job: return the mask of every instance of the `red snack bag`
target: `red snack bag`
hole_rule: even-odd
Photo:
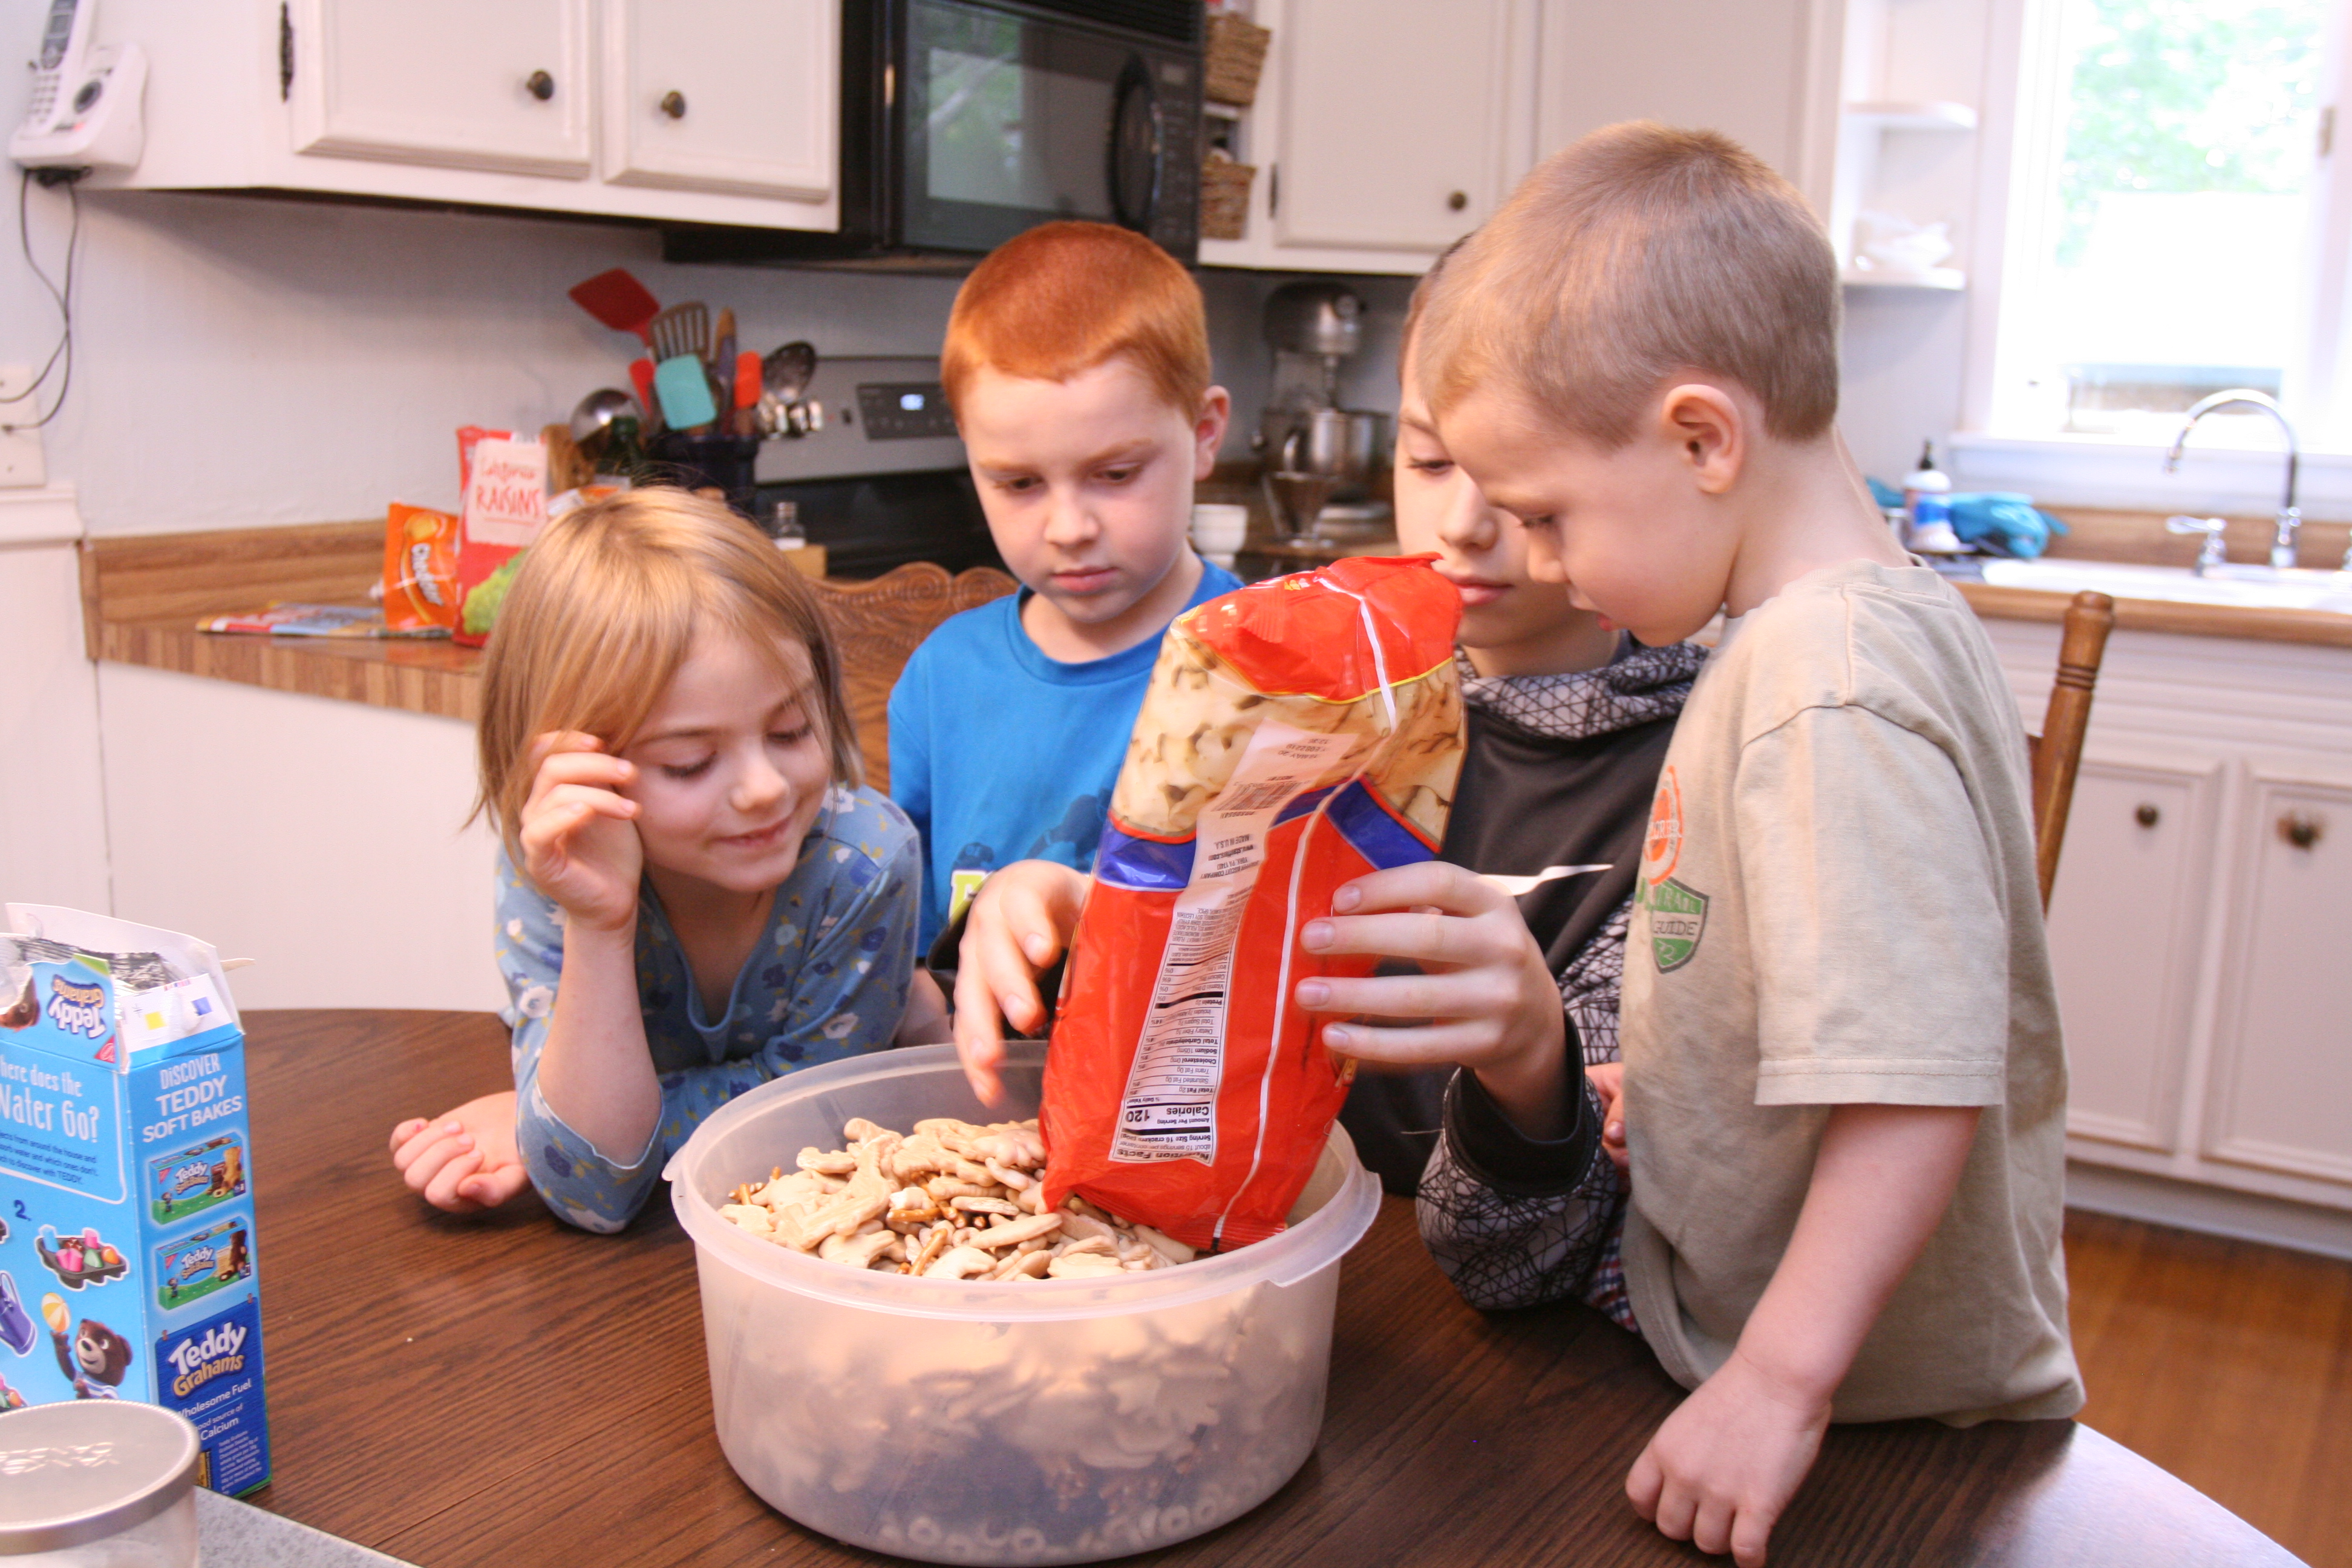
[[[1047,1059],[1039,1119],[1048,1149],[1045,1201],[1050,1208],[1071,1192],[1202,1249],[1233,1248],[1275,1235],[1312,1173],[1352,1076],[1322,1046],[1320,1022],[1290,1001],[1298,982],[1311,975],[1368,975],[1373,960],[1312,956],[1297,947],[1297,931],[1329,910],[1333,890],[1366,872],[1434,858],[1465,748],[1453,644],[1461,612],[1458,592],[1419,558],[1351,560],[1230,593],[1179,616],[1167,632],[1121,772],[1072,951]]]
[[[385,625],[393,630],[412,630],[433,626],[454,627],[457,622],[460,598],[457,581],[458,519],[450,514],[394,502],[388,508],[383,585]]]

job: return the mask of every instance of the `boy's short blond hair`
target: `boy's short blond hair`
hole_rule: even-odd
[[[477,732],[480,790],[476,811],[487,814],[520,866],[519,819],[535,780],[529,752],[538,735],[565,730],[593,734],[614,753],[630,743],[683,663],[698,632],[744,636],[761,654],[774,655],[780,638],[805,647],[812,679],[805,701],[828,749],[832,778],[846,785],[859,781],[855,729],[843,695],[839,658],[815,591],[771,541],[720,502],[666,487],[629,490],[579,509],[547,525],[519,566],[488,643],[483,670],[483,710]]]
[[[1477,386],[1503,384],[1570,431],[1607,449],[1625,445],[1669,377],[1693,373],[1733,381],[1762,403],[1767,431],[1786,441],[1809,441],[1828,432],[1837,407],[1840,293],[1835,259],[1820,225],[1795,189],[1759,160],[1721,134],[1633,121],[1595,131],[1542,163],[1432,282],[1419,314],[1418,374],[1423,395],[1441,416]]]
[[[1181,265],[1152,241],[1130,230],[1098,223],[1059,220],[1025,231],[990,253],[966,279],[954,300],[941,358],[941,380],[951,407],[958,407],[974,375],[983,365],[1009,377],[1063,382],[1122,354],[1139,369],[1160,398],[1189,419],[1196,417],[1212,381],[1204,305],[1198,285]]]

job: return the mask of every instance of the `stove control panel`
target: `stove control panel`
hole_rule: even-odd
[[[857,412],[868,441],[955,437],[956,427],[939,382],[921,383],[861,384],[856,388]]]

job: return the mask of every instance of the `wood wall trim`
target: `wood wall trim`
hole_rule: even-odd
[[[373,521],[91,539],[85,546],[94,565],[100,617],[118,622],[179,620],[192,624],[199,616],[255,609],[273,601],[364,604],[383,566],[384,522]]]

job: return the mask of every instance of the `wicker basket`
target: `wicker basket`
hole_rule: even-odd
[[[1251,105],[1273,33],[1239,16],[1221,14],[1208,18],[1203,96],[1210,100],[1242,107]]]
[[[1251,191],[1257,168],[1220,156],[1207,160],[1202,166],[1199,235],[1202,239],[1239,240],[1245,237]]]

